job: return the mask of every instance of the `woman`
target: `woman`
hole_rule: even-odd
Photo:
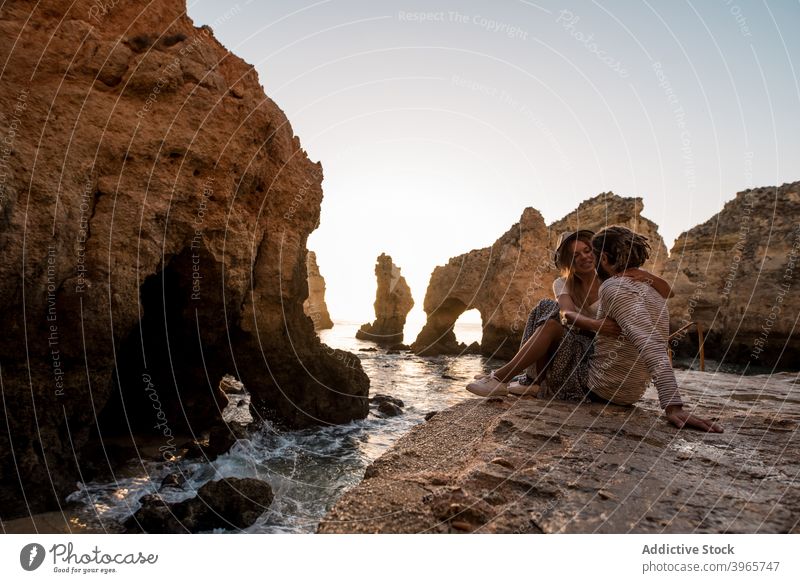
[[[583,400],[586,395],[578,380],[578,375],[573,374],[576,362],[586,365],[595,334],[617,336],[622,333],[619,327],[611,318],[598,319],[600,281],[597,275],[591,241],[594,233],[588,229],[561,234],[554,255],[554,262],[562,275],[553,282],[553,292],[556,300],[542,299],[529,315],[519,351],[509,363],[494,372],[494,378],[503,382],[510,380],[519,370],[519,365],[525,358],[525,347],[528,340],[546,325],[552,327],[555,321],[561,328],[554,336],[560,337],[538,361],[504,389],[495,390],[487,375],[478,375],[477,380],[466,387],[469,391],[482,396],[501,396],[508,392],[518,395],[537,394],[541,397],[577,401]],[[648,283],[664,298],[672,297],[672,290],[665,280],[641,269],[629,269],[624,272],[625,276]]]

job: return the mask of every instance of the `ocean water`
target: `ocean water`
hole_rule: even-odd
[[[337,322],[334,328],[320,333],[321,341],[332,347],[348,350],[358,355],[371,382],[370,395],[381,393],[401,399],[405,404],[402,415],[383,419],[372,410],[367,418],[344,425],[283,432],[266,423],[245,440],[239,440],[229,452],[210,463],[188,460],[171,464],[133,460],[127,470],[119,473],[128,476],[113,482],[80,484],[67,500],[74,504],[76,517],[91,528],[113,532],[120,532],[122,522],[138,510],[142,496],[160,491],[167,502],[178,502],[194,496],[197,489],[210,480],[232,477],[255,477],[269,482],[275,495],[271,508],[244,532],[260,533],[313,533],[328,509],[345,491],[360,482],[367,466],[416,424],[423,423],[426,413],[441,410],[472,396],[463,389],[475,374],[499,363],[478,355],[421,357],[408,353],[386,354],[384,350],[361,351],[376,345],[354,338],[359,325],[352,322]],[[481,339],[481,325],[472,323],[457,323],[455,329],[458,340],[468,343]],[[187,479],[182,488],[169,487],[160,489],[163,478],[179,470]]]
[[[329,346],[346,350],[358,355],[371,383],[370,396],[381,393],[401,399],[405,404],[402,415],[384,419],[371,410],[367,418],[346,424],[294,431],[278,431],[268,421],[246,439],[238,441],[229,452],[212,462],[187,460],[172,464],[134,460],[119,472],[115,482],[78,484],[76,490],[66,500],[72,504],[69,513],[92,530],[120,532],[122,522],[138,510],[142,496],[158,492],[169,502],[177,502],[190,498],[208,481],[231,477],[261,479],[269,482],[275,495],[272,505],[246,532],[263,533],[313,533],[324,514],[344,492],[360,482],[367,466],[414,426],[423,422],[427,413],[444,409],[465,399],[476,399],[463,389],[476,373],[502,364],[479,355],[419,357],[410,353],[386,354],[385,350],[363,351],[375,347],[374,343],[354,339],[359,323],[338,321],[334,328],[320,333],[321,340]],[[457,322],[455,329],[458,340],[467,343],[481,340],[481,324]],[[725,372],[739,375],[772,372],[725,365],[710,360],[706,362],[706,372]],[[187,478],[182,488],[160,486],[165,477],[178,471]],[[675,359],[675,368],[697,370],[699,362],[691,359]]]

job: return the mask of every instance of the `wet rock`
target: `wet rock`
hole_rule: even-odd
[[[429,421],[431,419],[439,413],[439,411],[431,411],[427,413],[426,413],[424,417],[425,421]]]
[[[464,354],[481,354],[481,346],[478,342],[474,342],[469,345],[466,348],[463,353]]]
[[[384,417],[392,417],[402,414],[404,405],[403,401],[397,398],[383,394],[376,394],[370,399],[372,403],[376,405],[377,411]]]
[[[161,482],[159,490],[161,490],[168,487],[181,489],[185,483],[186,479],[185,475],[179,472],[174,472],[167,475]]]
[[[222,412],[222,421],[229,431],[237,438],[244,438],[254,423],[254,419],[251,408],[251,396],[243,384],[234,377],[230,375],[225,375],[221,381],[219,388],[225,395],[227,400],[227,404]]]
[[[380,413],[385,417],[393,417],[402,414],[403,411],[402,408],[393,403],[387,401],[379,404],[377,408]]]
[[[254,523],[269,507],[273,498],[272,490],[266,482],[254,479],[227,478],[222,480],[209,482],[198,490],[196,497],[174,504],[168,504],[158,495],[145,496],[141,501],[142,507],[123,524],[128,532],[163,533],[169,534],[190,532],[195,533],[217,529],[236,530],[246,528]]]
[[[365,348],[360,348],[359,351],[364,352],[377,352],[377,348],[373,347],[367,347]]]
[[[404,402],[400,399],[389,395],[377,393],[369,400],[373,403],[379,404],[385,402],[389,402],[399,407],[404,407]]]

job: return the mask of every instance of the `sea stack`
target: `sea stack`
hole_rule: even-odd
[[[393,263],[391,257],[384,253],[379,256],[375,267],[375,272],[377,280],[377,291],[374,306],[376,318],[373,323],[364,324],[356,334],[356,338],[364,340],[370,340],[382,345],[390,346],[403,342],[403,331],[407,316],[414,304],[410,289],[400,272],[400,268]]]
[[[304,312],[310,317],[313,323],[314,327],[316,331],[333,328],[333,324],[325,300],[325,294],[326,286],[325,281],[320,272],[317,262],[315,252],[308,250],[307,259],[308,297],[303,305]]]
[[[101,444],[109,437],[157,439],[166,452],[174,452],[180,435],[197,435],[220,422],[226,396],[216,387],[225,374],[232,373],[250,390],[254,411],[293,427],[346,422],[367,416],[369,381],[355,355],[322,346],[302,305],[307,296],[306,239],[319,223],[323,172],[320,164],[310,161],[282,110],[264,94],[255,69],[220,44],[209,27],[196,28],[186,14],[186,2],[163,0],[144,2],[48,1],[4,4],[0,30],[0,58],[5,63],[0,84],[0,125],[4,149],[0,203],[0,363],[4,398],[0,448],[0,520],[59,508],[78,480],[87,481],[112,467]]]

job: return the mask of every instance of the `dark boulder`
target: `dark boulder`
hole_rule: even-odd
[[[142,507],[123,524],[127,532],[132,533],[140,532],[165,534],[208,531],[219,528],[230,530],[244,529],[253,524],[269,507],[273,499],[272,488],[265,482],[250,478],[228,478],[222,480],[209,482],[198,490],[196,497],[174,504],[167,504],[159,495],[149,495],[141,499]]]

